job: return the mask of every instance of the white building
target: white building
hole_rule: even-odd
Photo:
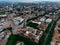
[[[19,17],[18,17],[14,19],[13,20],[13,21],[15,25],[19,25],[19,23],[20,23],[25,19],[23,19]]]
[[[35,23],[39,25],[42,23],[40,22],[31,21],[33,22],[31,23]]]
[[[52,19],[46,19],[47,24],[48,23],[52,22]]]
[[[44,22],[46,18],[42,18],[39,20]]]
[[[7,17],[7,15],[5,13],[4,15],[0,15],[0,17]]]
[[[0,35],[0,40],[4,37],[5,33],[3,32],[1,32]]]
[[[4,27],[5,26],[0,25],[0,31],[3,31]]]

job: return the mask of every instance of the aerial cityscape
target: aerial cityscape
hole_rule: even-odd
[[[60,45],[60,0],[49,0],[51,1],[47,0],[0,0],[0,45]]]

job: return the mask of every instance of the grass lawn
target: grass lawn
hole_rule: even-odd
[[[7,42],[6,45],[16,45],[18,41],[23,42],[24,42],[25,45],[36,45],[38,44],[32,41],[30,40],[32,39],[26,38],[24,36],[11,34],[10,37],[9,37]]]
[[[0,12],[0,16],[1,15],[5,14],[5,12]]]

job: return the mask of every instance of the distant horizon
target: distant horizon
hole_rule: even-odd
[[[44,1],[55,2],[60,2],[60,0],[0,0],[0,2],[4,2],[2,1],[9,2],[27,2],[25,3],[34,2],[40,2]]]

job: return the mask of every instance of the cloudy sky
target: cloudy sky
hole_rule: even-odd
[[[39,1],[51,1],[56,2],[60,2],[60,0],[0,0],[1,1],[8,1],[19,2],[28,2]]]

